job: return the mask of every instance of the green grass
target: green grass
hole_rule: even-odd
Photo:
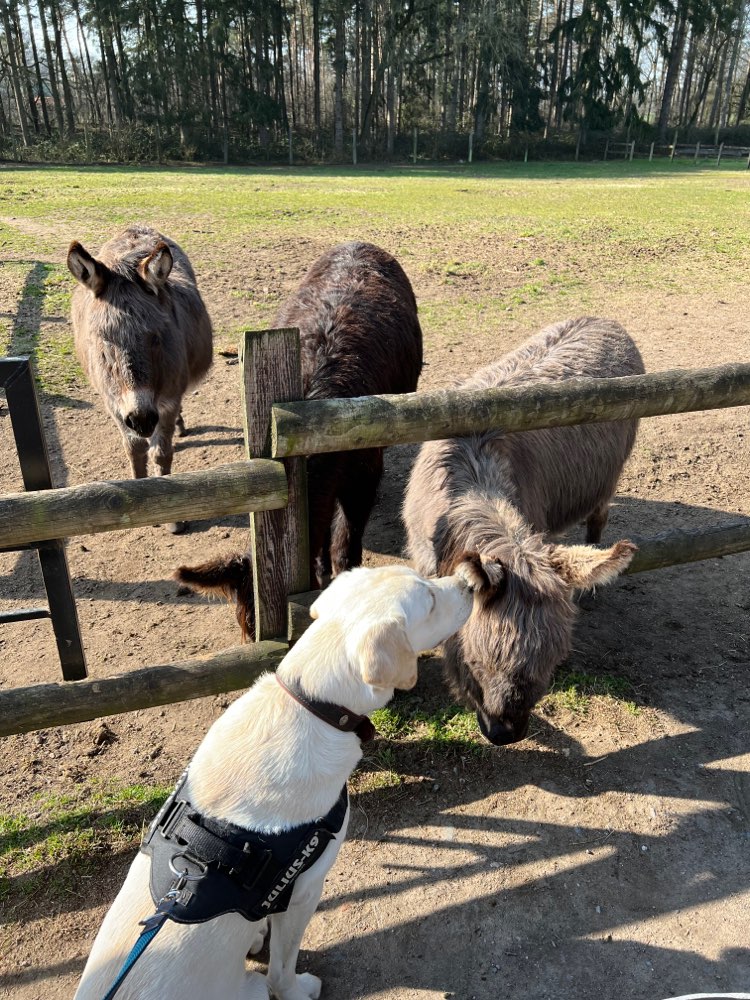
[[[279,236],[290,233],[337,239],[380,231],[396,251],[430,247],[423,227],[449,228],[457,237],[490,235],[494,238],[575,242],[582,250],[605,243],[618,248],[672,252],[683,244],[688,256],[748,259],[747,224],[750,220],[750,178],[731,164],[721,169],[688,165],[534,163],[420,168],[236,168],[184,168],[179,170],[152,168],[16,168],[0,171],[0,213],[4,201],[17,220],[54,221],[50,229],[96,243],[107,228],[139,218],[169,224],[170,233],[185,242],[213,243],[220,249],[223,240],[251,236],[258,245],[272,245]],[[2,223],[28,247],[28,226]],[[454,257],[461,269],[480,265]],[[535,251],[532,260],[547,259]]]
[[[63,397],[84,379],[74,357],[67,320],[73,283],[64,264],[68,242],[78,237],[94,251],[115,228],[136,220],[155,225],[185,245],[199,274],[225,268],[234,282],[226,299],[242,305],[242,323],[213,299],[209,277],[200,284],[216,317],[217,338],[233,341],[241,328],[267,326],[290,285],[290,267],[312,259],[318,249],[348,238],[368,238],[397,254],[417,288],[428,351],[436,342],[460,345],[470,337],[498,338],[514,316],[527,328],[555,317],[598,312],[605,303],[613,315],[646,291],[685,293],[710,286],[712,295],[728,295],[745,283],[750,263],[750,175],[731,162],[717,170],[708,164],[612,163],[511,163],[423,167],[187,168],[0,168],[0,235],[5,263],[0,272],[5,282],[0,347],[34,352],[43,390]],[[248,290],[247,274],[253,274],[253,290]]]
[[[0,354],[29,355],[33,357],[37,383],[44,393],[62,397],[85,379],[75,355],[72,331],[68,322],[73,284],[66,267],[50,263],[5,261],[0,272],[4,293],[16,301],[13,316],[0,323]]]
[[[415,743],[422,747],[437,750],[468,750],[479,753],[486,749],[482,742],[474,713],[454,704],[425,710],[422,701],[405,695],[390,706],[372,713],[372,720],[381,738],[392,742]]]
[[[76,886],[101,866],[101,859],[115,852],[135,847],[143,829],[171,790],[157,786],[91,782],[78,786],[75,794],[57,795],[38,795],[29,801],[26,813],[18,815],[0,814],[0,902],[10,905],[41,892],[57,898],[76,892]]]
[[[627,712],[634,715],[639,714],[640,709],[632,699],[633,688],[629,681],[622,677],[607,675],[596,675],[562,667],[556,674],[546,700],[556,705],[578,714],[587,714],[593,697],[604,697],[616,702]]]

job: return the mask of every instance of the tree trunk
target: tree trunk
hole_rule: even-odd
[[[74,101],[65,66],[60,25],[61,11],[53,1],[49,6],[54,34],[57,65],[63,92],[65,118],[68,134],[73,136],[75,132],[74,107]]]
[[[45,128],[47,135],[50,136],[52,131],[48,113],[46,98],[36,42],[36,38],[31,11],[30,3],[26,4],[26,12],[29,35],[31,43],[32,54],[37,85],[38,100],[40,105]]]
[[[315,143],[319,147],[321,139],[321,106],[320,83],[320,0],[312,0],[313,26],[313,115],[315,134]]]
[[[672,42],[669,52],[669,61],[667,67],[667,75],[664,81],[664,92],[661,98],[661,106],[657,128],[659,135],[659,142],[663,144],[667,141],[667,130],[669,126],[669,117],[672,110],[672,103],[682,64],[682,56],[685,49],[685,40],[687,36],[687,12],[682,2],[677,10],[677,17],[672,35]]]
[[[345,33],[345,20],[343,6],[343,0],[338,0],[335,13],[334,62],[335,83],[334,88],[334,152],[337,158],[343,158],[344,150],[344,110],[343,91],[346,68]]]
[[[26,60],[25,46],[20,24],[18,7],[14,4],[12,11],[12,25],[14,33],[21,75],[25,85],[27,101],[30,117],[34,132],[38,135],[40,131],[40,119],[33,88],[32,75]]]
[[[91,91],[91,97],[94,120],[101,124],[103,117],[99,103],[99,89],[97,80],[94,74],[88,45],[80,14],[80,10],[78,0],[73,0],[72,6],[76,15],[77,29],[77,36],[79,40],[79,44],[85,56],[85,64],[88,71],[88,78]]]
[[[8,59],[11,78],[11,84],[16,104],[23,143],[25,147],[29,147],[31,138],[28,125],[26,110],[24,103],[23,89],[17,60],[9,11],[7,5],[7,0],[0,0],[0,18],[6,37],[6,44],[8,51]]]

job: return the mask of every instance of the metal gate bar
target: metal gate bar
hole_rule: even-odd
[[[57,644],[64,680],[77,680],[87,677],[87,672],[78,619],[67,560],[63,541],[58,539],[33,545],[37,550],[50,609],[23,609],[0,616],[0,623],[50,617]],[[50,465],[29,357],[13,358],[0,358],[0,387],[5,390],[24,486],[27,492],[52,488]]]

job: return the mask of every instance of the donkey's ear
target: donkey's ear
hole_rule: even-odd
[[[498,560],[487,557],[476,552],[463,552],[454,563],[452,573],[461,577],[473,592],[488,596],[495,594],[505,583],[506,573],[502,563]]]
[[[165,284],[172,270],[173,260],[171,252],[167,244],[162,241],[155,248],[152,253],[138,264],[138,271],[145,282],[155,291],[159,291]]]
[[[390,619],[367,626],[357,640],[354,650],[354,658],[358,665],[364,682],[378,688],[391,688],[408,689],[413,687],[417,680],[417,656],[407,639],[404,619]]]
[[[108,268],[90,254],[78,241],[73,241],[70,246],[67,257],[67,265],[74,277],[97,297],[102,295],[107,285],[109,274]]]
[[[550,559],[553,567],[562,579],[572,587],[578,589],[588,589],[611,582],[628,567],[637,550],[637,546],[628,540],[618,542],[609,549],[601,549],[587,545],[572,546],[554,545],[550,546]]]

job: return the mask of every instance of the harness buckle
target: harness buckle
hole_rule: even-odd
[[[168,839],[171,835],[175,827],[181,818],[189,803],[184,800],[176,800],[167,811],[158,824],[158,829],[160,829],[164,837]]]

